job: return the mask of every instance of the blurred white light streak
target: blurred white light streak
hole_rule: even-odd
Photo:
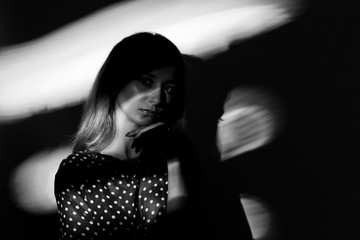
[[[271,139],[273,128],[271,120],[269,117],[269,112],[259,107],[246,107],[240,108],[225,113],[221,118],[225,120],[219,122],[219,127],[218,131],[219,139],[219,144],[222,160],[226,160],[236,156],[247,151],[255,149],[267,143]]]
[[[216,54],[227,50],[229,46],[233,41],[246,39],[282,25],[291,19],[291,14],[284,9],[274,5],[260,5],[258,6],[243,6],[232,9],[229,9],[189,19],[154,30],[162,33],[172,39],[183,51],[199,56],[206,59]]]
[[[195,1],[187,0],[171,1],[165,0],[139,1],[121,2],[105,8],[32,41],[9,47],[0,51],[0,122],[8,121],[23,118],[39,112],[45,109],[52,109],[79,103],[86,96],[99,69],[113,45],[127,35],[140,31],[155,31],[163,34],[175,43],[183,53],[198,55],[204,58],[225,50],[232,41],[248,38],[265,32],[289,22],[296,14],[292,7],[298,3],[298,0],[291,4],[278,0],[267,1],[263,0],[256,1],[236,0],[199,0]]]
[[[245,195],[241,195],[240,198],[249,223],[254,240],[269,239],[270,234],[268,233],[272,230],[271,228],[274,223],[274,220],[271,213],[264,203],[257,197]]]
[[[275,135],[278,125],[279,114],[277,114],[279,106],[275,104],[274,98],[270,93],[263,89],[254,87],[244,87],[246,86],[233,89],[229,94],[224,106],[224,112],[218,124],[218,145],[221,155],[221,160],[227,160],[243,153],[260,147],[268,143]]]
[[[71,153],[71,149],[68,147],[61,147],[54,150],[45,150],[35,154],[26,160],[13,171],[10,181],[10,188],[13,200],[19,208],[29,213],[36,214],[44,214],[56,212],[56,203],[54,195],[54,181],[56,172],[61,161]]]

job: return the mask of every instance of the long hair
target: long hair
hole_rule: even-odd
[[[176,68],[175,79],[177,82],[177,88],[174,103],[166,112],[163,120],[168,126],[172,126],[182,116],[184,107],[184,64],[183,57],[178,48],[168,39],[160,34],[148,32],[140,32],[129,36],[117,43],[110,52],[108,56],[97,75],[91,91],[85,103],[79,128],[73,139],[73,151],[101,151],[108,144],[112,141],[117,131],[115,121],[115,104],[117,95],[126,84],[142,74],[158,68],[172,66]]]

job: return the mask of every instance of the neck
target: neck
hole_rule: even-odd
[[[131,131],[135,129],[139,128],[139,126],[130,121],[127,117],[121,110],[116,110],[116,126],[117,130],[114,138],[111,142],[106,148],[101,151],[101,153],[113,156],[120,159],[125,160],[130,159],[134,159],[138,157],[140,153],[135,153],[134,149],[131,149],[131,145],[133,141],[133,137],[127,137],[126,134]]]

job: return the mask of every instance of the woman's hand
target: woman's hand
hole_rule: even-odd
[[[166,128],[164,123],[162,122],[158,122],[148,126],[139,128],[132,131],[126,134],[127,137],[134,137],[133,142],[131,146],[131,148],[135,148],[135,152],[139,152],[141,148],[148,146],[152,146],[152,148],[156,146],[159,147],[159,143],[160,141],[164,136],[166,132]]]
[[[138,138],[143,134],[148,131],[157,127],[163,126],[166,124],[162,122],[158,122],[153,124],[152,124],[148,126],[142,127],[134,130],[126,134],[127,137],[134,137],[134,140]]]
[[[125,136],[130,137],[134,138],[131,148],[135,148],[135,152],[139,152],[142,148],[149,148],[159,153],[168,159],[169,158],[174,156],[175,150],[175,143],[171,137],[166,125],[162,122],[157,122],[159,123],[152,124],[148,126],[134,130],[130,132]]]

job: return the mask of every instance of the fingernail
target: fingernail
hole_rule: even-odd
[[[132,131],[128,133],[127,132],[125,136],[128,137],[134,137],[138,134],[136,132]]]

